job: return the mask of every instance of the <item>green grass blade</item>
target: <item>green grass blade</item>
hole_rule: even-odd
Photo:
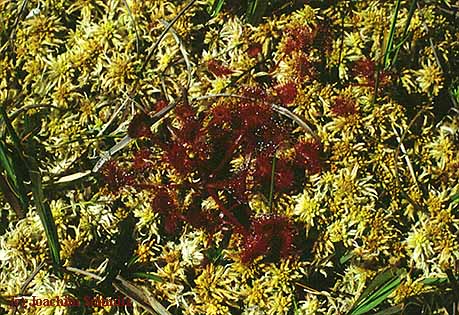
[[[38,168],[37,161],[29,156],[30,173],[30,177],[32,185],[32,193],[35,205],[41,221],[43,225],[47,239],[50,251],[52,262],[54,267],[57,274],[60,274],[59,268],[61,267],[60,250],[60,246],[57,233],[57,229],[55,223],[49,204],[45,202],[42,185],[42,181],[41,174]]]
[[[4,106],[0,106],[0,113],[6,126],[8,132],[11,137],[14,144],[18,149],[21,147],[20,139],[19,138],[11,123],[10,119],[9,119],[7,114],[5,108],[7,101],[6,99],[3,105]]]
[[[247,20],[250,23],[255,23],[259,22],[259,21],[264,14],[266,10],[268,5],[268,1],[262,0],[249,0],[248,2],[246,14]]]
[[[386,299],[400,284],[401,280],[398,275],[395,279],[393,279],[374,293],[368,297],[365,301],[352,312],[351,315],[362,315],[370,311],[376,307]]]
[[[3,174],[0,174],[0,190],[3,194],[3,196],[5,199],[16,213],[19,218],[23,218],[24,216],[23,208],[19,199],[16,192],[15,193],[11,187],[11,185]],[[1,229],[0,227],[0,231],[3,231],[2,227]],[[0,233],[1,234],[4,232]]]
[[[387,44],[384,55],[383,65],[385,69],[388,68],[390,59],[390,55],[392,51],[392,49],[395,33],[396,24],[400,8],[401,0],[397,0],[395,5],[393,17],[390,30]]]
[[[455,203],[459,202],[459,193],[454,194],[450,199],[450,201],[451,203]]]
[[[127,4],[127,0],[123,0],[123,2],[127,10],[129,16],[133,24],[135,34],[136,38],[136,50],[138,55],[140,52],[139,44],[140,42],[140,37],[138,31],[137,24],[134,18],[131,10],[128,3]]]
[[[5,190],[4,191],[11,197],[9,201],[14,202],[10,205],[16,204],[13,208],[20,217],[26,212],[28,205],[27,191],[24,184],[25,180],[25,175],[27,172],[27,164],[24,157],[20,140],[15,130],[14,129],[5,109],[9,103],[8,92],[3,103],[0,107],[0,116],[5,124],[6,129],[14,144],[14,152],[8,151],[5,141],[0,141],[0,165],[5,171],[7,176],[6,178],[7,186],[4,186]],[[21,209],[17,208],[17,203],[15,203],[14,199],[19,202]]]
[[[450,280],[449,279],[445,277],[446,278],[427,278],[422,280],[422,283],[426,285],[434,285],[446,283]]]
[[[361,302],[362,301],[372,294],[373,292],[386,283],[392,278],[393,278],[395,273],[393,269],[389,269],[377,275],[371,282],[368,287],[364,290],[362,294],[359,298],[355,303],[354,306],[358,306]]]
[[[164,280],[160,277],[156,275],[147,273],[139,272],[134,272],[133,274],[132,272],[132,277],[134,278],[138,278],[149,279],[158,282],[164,282]]]
[[[354,253],[351,251],[349,251],[339,258],[339,262],[342,266],[343,265],[348,261],[354,256]]]
[[[211,8],[210,9],[209,14],[212,16],[210,17],[215,17],[221,10],[225,2],[225,0],[215,0],[213,3]]]
[[[397,59],[399,51],[400,51],[401,47],[406,41],[408,38],[408,30],[417,5],[417,0],[413,0],[411,3],[406,23],[405,24],[404,30],[402,34],[402,39],[399,44],[397,44],[394,50],[394,55],[391,62],[391,65],[394,65]]]
[[[8,151],[4,142],[0,140],[0,167],[4,169],[6,173],[9,190],[13,195],[15,199],[19,202],[21,210],[17,206],[13,207],[18,214],[18,212],[25,213],[27,209],[28,205],[28,199],[26,189],[24,185],[24,179],[21,172],[16,171],[22,168],[18,165],[17,165],[20,161],[11,157]]]
[[[6,172],[7,176],[11,179],[14,185],[16,186],[17,180],[11,161],[11,160],[8,156],[6,145],[4,141],[0,140],[0,164]]]
[[[354,304],[354,305],[349,313],[351,315],[361,315],[371,310],[385,300],[389,294],[393,292],[400,284],[401,280],[401,276],[405,271],[402,269],[389,269],[379,274],[371,281],[369,285],[364,291],[360,297]]]

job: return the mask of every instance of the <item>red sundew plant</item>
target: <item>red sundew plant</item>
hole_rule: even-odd
[[[357,113],[357,106],[355,102],[355,101],[345,97],[340,96],[335,98],[334,103],[331,109],[332,114],[337,116],[346,117],[354,114]]]
[[[234,73],[234,71],[227,67],[223,65],[220,61],[213,59],[212,59],[207,62],[207,69],[213,74],[218,77],[222,77],[230,75]]]
[[[192,105],[185,101],[176,106],[175,117],[164,122],[164,134],[160,137],[152,134],[147,126],[150,120],[146,114],[138,114],[129,126],[129,135],[143,138],[141,150],[135,152],[130,168],[122,171],[114,166],[114,162],[107,165],[102,172],[109,188],[117,192],[122,185],[129,185],[139,189],[148,189],[153,195],[151,203],[152,209],[158,213],[162,219],[164,231],[170,235],[177,235],[182,225],[186,223],[196,228],[205,230],[210,236],[221,229],[240,234],[247,241],[242,244],[242,261],[247,263],[260,256],[271,257],[286,257],[293,254],[293,239],[295,234],[293,226],[287,219],[279,216],[267,216],[260,218],[254,215],[248,204],[249,198],[257,194],[270,195],[270,184],[272,179],[277,193],[292,193],[304,179],[304,175],[320,172],[320,145],[313,142],[296,142],[291,134],[293,128],[289,123],[277,115],[268,101],[277,99],[285,104],[292,103],[297,93],[295,83],[288,83],[274,87],[269,93],[258,87],[247,87],[242,89],[242,97],[220,100],[206,112],[198,113]],[[172,180],[169,184],[153,185],[149,183],[145,174],[155,164],[152,160],[153,152],[159,150],[162,154],[160,160],[175,171],[178,181]],[[201,203],[209,198],[214,201],[218,209],[210,211],[201,208]],[[276,158],[276,152],[289,149],[294,153],[288,157]],[[192,205],[184,206],[183,194],[192,193]],[[239,156],[244,160],[241,166],[234,168],[230,162]]]
[[[297,89],[294,83],[293,82],[289,82],[281,85],[276,86],[275,89],[279,98],[281,102],[281,103],[285,105],[293,103],[297,95]]]
[[[275,215],[266,215],[258,218],[252,221],[249,233],[245,237],[244,242],[245,244],[244,249],[241,255],[241,260],[244,264],[252,261],[259,256],[267,256],[268,259],[276,261],[280,258],[287,258],[295,253],[294,240],[297,232],[292,222],[286,217]]]
[[[255,58],[259,56],[262,52],[262,45],[258,43],[253,43],[255,44],[250,44],[247,50],[247,54],[252,58]]]
[[[131,185],[134,183],[134,178],[133,174],[119,166],[116,161],[108,161],[101,170],[101,174],[109,190],[115,193],[119,191],[123,187]]]
[[[295,77],[299,80],[304,80],[308,78],[313,78],[317,75],[316,70],[314,65],[310,60],[308,56],[303,52],[299,52],[294,55],[294,63]]]
[[[315,32],[306,26],[297,26],[299,27],[289,28],[286,30],[286,34],[284,38],[285,44],[283,52],[288,55],[294,51],[298,51],[305,50],[310,47],[313,43],[316,35]]]
[[[361,59],[354,64],[352,72],[353,72],[354,76],[363,78],[364,82],[362,85],[370,87],[375,87],[376,80],[378,75],[378,84],[381,88],[389,84],[389,74],[382,70],[378,70],[375,62],[369,59]]]
[[[136,171],[138,172],[142,172],[146,171],[153,166],[151,159],[152,158],[150,149],[144,148],[135,152],[132,164],[132,168]]]
[[[148,137],[152,135],[151,133],[150,126],[150,120],[148,115],[142,112],[142,113],[137,114],[132,120],[130,124],[127,132],[128,134],[131,138],[135,138]]]

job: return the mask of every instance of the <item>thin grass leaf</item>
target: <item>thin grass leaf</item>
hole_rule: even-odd
[[[43,268],[46,264],[45,261],[42,261],[35,269],[32,273],[25,281],[22,285],[20,291],[19,296],[23,296],[30,284],[36,276]],[[17,313],[18,309],[19,308],[14,308],[14,310],[13,315],[14,315]]]
[[[60,257],[60,246],[58,238],[56,225],[50,208],[44,197],[42,185],[42,178],[36,160],[29,156],[30,173],[30,177],[32,185],[32,193],[35,205],[46,234],[52,262],[56,273],[60,275],[61,260]]]
[[[158,282],[164,282],[164,280],[160,277],[159,276],[147,273],[139,272],[134,272],[133,274],[132,272],[132,277],[135,278],[142,278],[152,280]]]
[[[108,162],[115,153],[121,150],[131,143],[134,140],[128,135],[126,135],[117,143],[107,151],[101,154],[100,158],[96,163],[92,170],[93,174],[94,173],[98,172],[101,167],[107,162]],[[150,117],[150,125],[154,124],[160,120],[176,106],[177,102],[172,102],[167,106],[163,108]]]
[[[354,253],[351,251],[349,251],[339,258],[339,262],[342,266],[343,265],[348,261],[354,256]]]
[[[7,179],[6,181],[9,187],[9,190],[6,186],[4,191],[8,193],[12,193],[15,197],[13,198],[10,194],[10,200],[14,203],[14,198],[17,198],[23,211],[20,211],[17,205],[15,211],[21,218],[26,211],[28,206],[28,202],[27,191],[24,184],[25,180],[25,174],[27,174],[27,164],[23,154],[22,146],[18,136],[14,129],[5,109],[7,107],[9,100],[7,91],[6,97],[0,109],[0,115],[4,122],[8,133],[12,140],[14,145],[14,152],[8,151],[5,141],[0,141],[0,166],[6,171]]]
[[[10,135],[13,142],[20,152],[19,148],[21,148],[21,143],[19,138],[11,123],[11,122],[7,114],[5,109],[7,106],[8,99],[8,95],[7,95],[3,105],[1,106],[0,107],[0,114],[5,124],[9,135]],[[23,156],[20,157],[23,158]]]
[[[14,38],[17,27],[20,21],[21,17],[25,11],[28,1],[29,0],[24,0],[22,3],[15,20],[11,31],[9,35],[9,39],[12,44],[14,39]]]
[[[249,0],[248,3],[246,14],[247,20],[249,23],[257,23],[261,18],[264,14],[267,8],[268,2],[269,1],[263,0]]]
[[[62,177],[54,183],[56,184],[73,183],[91,174],[91,171],[87,170],[88,171],[73,173],[75,174],[67,175]]]
[[[400,278],[396,278],[385,286],[379,290],[374,294],[364,303],[351,313],[351,315],[363,315],[377,307],[380,304],[399,286],[401,281]]]
[[[212,5],[211,10],[210,8],[209,14],[212,16],[210,17],[215,17],[221,10],[225,2],[225,0],[215,0]]]
[[[349,315],[361,315],[373,309],[381,303],[400,285],[401,279],[401,275],[405,273],[404,269],[389,269],[379,274],[378,274],[364,291],[360,297],[356,302],[349,313]]]
[[[183,43],[183,42],[176,32],[173,27],[169,30],[176,42],[179,46],[179,49],[184,59],[186,65],[187,71],[187,75],[188,79],[187,80],[187,84],[185,90],[188,90],[191,84],[192,74],[192,70],[191,63],[189,59],[188,54]],[[167,27],[167,22],[161,19],[160,18],[160,22],[166,27]]]
[[[32,281],[36,276],[43,268],[46,264],[45,261],[42,261],[34,270],[25,281],[21,287],[20,290],[20,295],[23,295]]]
[[[397,0],[396,3],[394,10],[392,21],[387,44],[384,55],[383,64],[383,66],[386,70],[390,64],[389,62],[390,60],[390,55],[392,52],[392,48],[394,40],[396,25],[397,20],[400,8],[401,0]]]
[[[24,181],[20,173],[16,173],[17,166],[15,167],[12,159],[9,155],[7,150],[6,145],[3,141],[0,141],[0,168],[5,170],[6,174],[6,178],[2,177],[1,184],[1,189],[8,201],[15,211],[19,217],[23,217],[27,209],[28,205],[28,200],[25,187],[24,185]]]
[[[389,269],[379,274],[378,274],[371,282],[359,298],[355,303],[354,305],[357,306],[361,304],[363,300],[367,299],[370,295],[392,279],[396,276],[396,273],[394,269]]]
[[[162,40],[169,31],[170,29],[180,17],[186,13],[186,11],[198,0],[192,0],[187,4],[185,5],[168,25],[163,31],[158,38],[155,43],[150,50],[147,56],[144,61],[140,70],[140,73],[143,73],[148,63],[152,57],[154,52],[155,52],[157,47],[158,47]]]
[[[298,303],[296,298],[294,296],[293,299],[293,307],[294,313],[295,315],[299,315],[301,314],[299,309],[298,307]]]
[[[413,0],[410,5],[409,11],[407,19],[402,35],[402,39],[399,44],[397,44],[394,50],[394,55],[392,59],[391,64],[393,66],[397,60],[398,54],[400,50],[402,45],[405,43],[408,38],[408,32],[409,26],[411,23],[412,18],[416,9],[417,4],[417,0]]]
[[[433,277],[431,278],[427,278],[422,280],[422,283],[426,285],[436,285],[446,283],[450,280],[449,279],[445,277],[446,278],[439,278]]]
[[[459,201],[459,193],[457,193],[453,195],[450,199],[450,203],[458,203]]]
[[[139,37],[140,39],[137,28],[137,24],[132,14],[132,12],[129,6],[129,5],[126,0],[123,0],[123,2],[128,12],[128,14],[133,24],[134,28],[134,30],[136,38],[136,50],[138,55],[140,51],[139,44]]]

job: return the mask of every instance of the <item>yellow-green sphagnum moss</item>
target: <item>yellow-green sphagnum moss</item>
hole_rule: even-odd
[[[247,24],[236,1],[184,0],[22,1],[0,0],[0,101],[7,116],[0,116],[0,314],[151,314],[153,299],[133,301],[133,306],[85,306],[86,298],[133,298],[132,292],[120,290],[121,278],[163,305],[163,314],[211,315],[236,314],[370,314],[393,307],[400,314],[450,314],[457,300],[459,254],[459,98],[457,5],[450,1],[261,1],[268,7],[258,25]],[[53,272],[47,239],[39,214],[27,163],[19,165],[21,157],[36,159],[41,177],[44,200],[53,215],[60,247],[61,273]],[[387,270],[394,270],[396,285],[377,303],[362,312],[369,300],[359,300],[372,281]],[[34,306],[33,300],[52,301],[66,297],[80,301],[80,307],[51,304]],[[223,9],[212,18],[209,14],[214,3],[223,3]],[[258,1],[240,1],[241,7],[251,4],[261,5]],[[24,192],[18,191],[17,177],[23,182]],[[21,204],[21,193],[29,202]],[[154,114],[163,109],[168,115]]]

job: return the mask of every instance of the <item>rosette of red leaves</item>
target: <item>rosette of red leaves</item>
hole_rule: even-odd
[[[296,230],[292,222],[286,217],[273,214],[274,215],[267,215],[254,219],[252,222],[249,233],[245,236],[243,250],[241,256],[241,261],[244,263],[252,262],[256,257],[264,256],[271,261],[276,261],[282,258],[287,258],[295,253],[294,239],[296,235]]]
[[[223,229],[242,235],[245,240],[241,256],[242,261],[247,263],[260,256],[264,256],[272,260],[288,257],[294,253],[295,228],[288,218],[276,215],[268,215],[256,218],[248,205],[249,195],[269,193],[271,178],[274,174],[274,186],[276,192],[291,192],[298,189],[306,173],[312,174],[320,171],[320,145],[314,142],[300,142],[296,144],[291,135],[292,126],[276,115],[268,101],[276,98],[286,104],[292,102],[296,95],[295,83],[288,83],[272,88],[274,96],[270,96],[266,91],[258,87],[243,88],[242,95],[247,98],[226,100],[218,103],[206,113],[197,113],[191,104],[184,102],[176,106],[174,124],[171,119],[163,121],[162,135],[151,135],[149,118],[142,114],[137,115],[131,123],[128,130],[131,137],[143,137],[141,150],[135,153],[131,169],[122,169],[113,162],[108,163],[102,172],[109,187],[116,192],[124,185],[130,185],[140,189],[151,189],[153,196],[151,202],[151,208],[161,216],[165,233],[178,236],[182,226],[186,223],[198,229],[203,229],[210,235]],[[149,177],[144,175],[153,167],[152,152],[158,149],[162,151],[162,161],[177,171],[178,176],[182,177],[180,184],[172,183],[156,186],[145,182]],[[273,169],[273,159],[279,147],[292,147],[295,153],[293,157],[278,159]],[[219,211],[202,210],[201,203],[208,198],[214,199]],[[231,161],[236,157],[242,155],[246,161],[244,166],[238,170],[231,170]],[[183,196],[192,191],[193,199],[191,206],[183,207]]]

